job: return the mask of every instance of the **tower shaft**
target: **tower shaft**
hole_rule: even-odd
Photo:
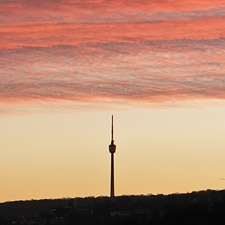
[[[110,197],[114,197],[114,153],[111,153],[111,182],[110,193]]]

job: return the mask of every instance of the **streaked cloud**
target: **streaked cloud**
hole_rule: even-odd
[[[211,1],[185,1],[185,3],[174,1],[143,1],[141,5],[140,1],[75,1],[69,0],[59,1],[14,0],[14,1],[0,1],[0,42],[0,101],[2,102],[1,111],[9,111],[21,107],[32,105],[50,108],[50,106],[64,104],[73,106],[95,108],[107,107],[110,102],[116,105],[147,103],[167,104],[171,102],[199,100],[225,100],[225,94],[225,16],[225,3],[219,0]]]

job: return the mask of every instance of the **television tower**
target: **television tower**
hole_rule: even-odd
[[[113,131],[113,114],[112,117],[112,121],[111,136],[111,144],[109,146],[109,151],[111,154],[111,176],[110,191],[110,197],[114,197],[114,154],[116,151],[116,145],[114,144]]]

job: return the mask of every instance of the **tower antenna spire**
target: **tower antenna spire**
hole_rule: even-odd
[[[111,135],[112,141],[114,141],[114,135],[113,130],[114,132],[113,128],[114,130],[113,123],[113,114],[112,116],[112,122]]]

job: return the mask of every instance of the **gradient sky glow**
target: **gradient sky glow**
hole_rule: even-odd
[[[225,0],[189,0],[183,1],[167,0],[46,0],[0,0],[0,147],[1,151],[0,164],[0,202],[9,200],[109,195],[109,166],[110,122],[111,114],[115,114],[115,141],[117,145],[116,162],[116,194],[136,194],[185,192],[203,189],[224,189],[225,183],[220,179],[225,177],[225,143],[224,139],[225,123]]]

